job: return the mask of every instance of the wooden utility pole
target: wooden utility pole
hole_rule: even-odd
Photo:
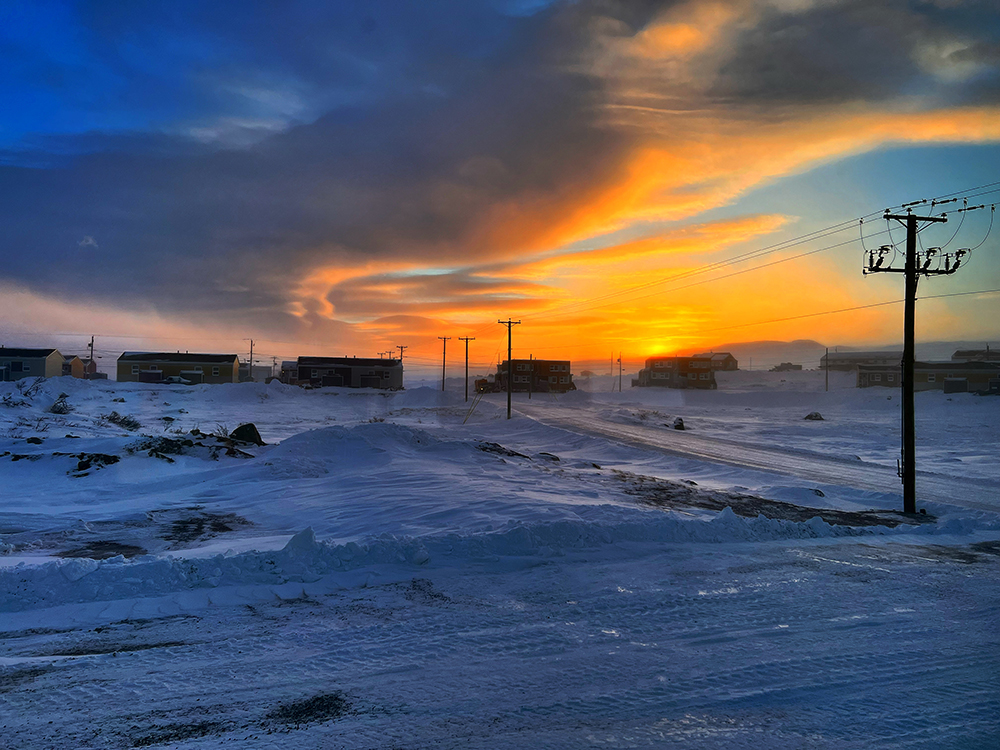
[[[498,320],[498,323],[507,326],[508,330],[508,358],[507,362],[508,366],[507,381],[507,420],[511,419],[512,407],[512,388],[513,376],[512,353],[512,326],[521,323],[521,321],[512,321],[509,317],[508,321]]]
[[[905,280],[904,309],[904,346],[901,365],[902,405],[902,461],[898,472],[903,486],[903,509],[905,513],[916,513],[915,482],[916,465],[915,451],[914,363],[915,359],[915,304],[919,275],[949,275],[957,271],[962,259],[968,250],[957,250],[955,263],[952,267],[951,253],[944,255],[946,268],[929,268],[935,257],[941,255],[941,248],[930,248],[920,254],[922,263],[918,262],[917,242],[918,222],[947,222],[947,216],[917,216],[908,208],[907,213],[900,215],[885,213],[884,218],[901,222],[906,228],[906,246],[904,268],[882,267],[884,261],[895,249],[891,246],[881,246],[878,251],[879,256],[876,261],[874,251],[869,254],[867,267],[864,273],[903,273]]]
[[[623,392],[622,391],[622,353],[620,352],[618,357],[619,373],[619,393]]]
[[[476,339],[473,337],[458,337],[458,339],[465,342],[465,401],[468,402],[469,390],[468,386],[469,380],[469,342]]]
[[[402,364],[403,356],[403,352],[408,346],[397,345],[395,348],[397,348],[400,350],[400,354],[399,359],[401,364]]]
[[[443,341],[443,347],[442,370],[442,391],[446,390],[445,389],[446,361],[446,342],[452,337],[437,337]]]
[[[825,374],[825,391],[828,392],[829,390],[829,350],[827,346],[826,351]]]

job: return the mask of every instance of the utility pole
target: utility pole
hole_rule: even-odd
[[[825,391],[828,392],[829,390],[829,350],[826,346],[826,352],[825,375]]]
[[[445,389],[446,358],[446,343],[451,337],[439,337],[438,338],[443,341],[442,369],[442,391],[446,390]]]
[[[512,384],[513,376],[512,353],[512,326],[521,323],[521,321],[512,321],[509,317],[508,321],[498,320],[498,324],[506,325],[508,329],[508,358],[507,362],[508,366],[507,381],[507,420],[511,419],[512,405]]]
[[[394,348],[398,348],[400,350],[400,354],[399,359],[401,364],[402,364],[403,356],[403,352],[406,348],[410,348],[407,346],[398,345]]]
[[[465,401],[468,402],[468,393],[469,371],[469,342],[476,339],[473,337],[458,337],[458,339],[465,342]]]
[[[918,222],[934,223],[947,221],[946,215],[917,217],[908,207],[907,213],[902,215],[885,213],[884,218],[888,221],[898,221],[906,227],[906,248],[904,268],[883,267],[883,263],[895,251],[891,245],[879,247],[877,260],[874,251],[869,252],[867,266],[863,273],[903,273],[905,280],[904,315],[904,346],[901,365],[902,405],[902,462],[898,472],[903,486],[903,509],[905,513],[916,513],[915,480],[916,465],[915,454],[915,417],[914,396],[915,304],[919,275],[950,275],[957,271],[969,249],[960,249],[953,253],[942,254],[941,249],[933,247],[917,253]],[[936,256],[939,268],[930,269]],[[944,268],[939,267],[943,256]],[[952,256],[956,260],[952,266]]]
[[[533,365],[533,355],[529,353],[529,363],[528,386],[528,398],[530,401],[532,397],[533,383],[534,378]]]
[[[623,392],[622,391],[622,353],[620,352],[618,357],[619,373],[619,393]]]
[[[250,339],[244,339],[245,341],[249,341],[250,346],[249,349],[248,374],[248,381],[253,382],[253,351],[254,341],[251,337]]]

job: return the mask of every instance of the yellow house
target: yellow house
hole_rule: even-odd
[[[13,348],[0,347],[0,381],[14,381],[27,377],[57,377],[63,374],[64,357],[58,350],[50,348],[39,349]]]
[[[170,382],[190,384],[205,383],[238,383],[238,374],[239,362],[236,354],[125,352],[117,359],[117,381],[122,382],[144,382],[155,383]]]
[[[62,371],[62,375],[82,379],[86,377],[85,366],[84,362],[80,357],[73,355],[64,355],[64,359]]]

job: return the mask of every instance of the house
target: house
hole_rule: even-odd
[[[509,361],[513,371],[512,392],[548,392],[559,393],[576,390],[569,360],[513,359]],[[504,361],[497,365],[497,372],[494,378],[494,391],[507,392],[508,362]]]
[[[329,386],[394,390],[403,389],[403,370],[402,361],[398,359],[343,357],[299,357],[297,361],[296,378],[297,384],[315,387],[325,387]],[[286,377],[290,373],[282,367],[282,376]]]
[[[86,375],[84,362],[77,355],[64,355],[64,359],[62,369],[62,375],[83,379]]]
[[[941,390],[947,393],[964,392],[1000,392],[1000,362],[914,362],[914,391]],[[878,387],[901,387],[901,367],[895,367],[879,365],[860,365],[857,374],[857,388]]]
[[[778,365],[770,369],[771,372],[781,372],[800,371],[803,369],[801,364],[795,364],[788,362],[783,362]]]
[[[65,358],[58,350],[51,348],[12,348],[0,347],[0,381],[14,381],[27,377],[58,377],[62,375]]]
[[[735,371],[739,369],[737,360],[730,352],[710,352],[706,353],[696,354],[692,356],[700,359],[707,358],[711,360],[711,369],[714,371]]]
[[[986,349],[980,350],[959,350],[954,353],[951,358],[951,362],[1000,362],[1000,350],[991,350],[987,344]]]
[[[138,382],[159,383],[165,380],[179,378],[192,384],[203,383],[236,383],[238,375],[238,358],[236,354],[224,354],[141,352],[125,352],[117,359],[117,381],[122,382]]]
[[[639,387],[654,387],[716,389],[717,385],[713,364],[712,355],[697,356],[660,356],[647,359],[644,368],[639,371],[639,377],[633,380],[632,385]]]
[[[860,365],[873,365],[900,368],[902,359],[902,351],[854,351],[852,352],[831,352],[820,358],[820,369],[827,369],[837,371],[849,371],[857,369]]]
[[[298,362],[295,360],[283,360],[281,364],[278,378],[280,382],[292,385],[298,385]]]

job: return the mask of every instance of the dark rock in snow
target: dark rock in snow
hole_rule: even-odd
[[[674,419],[672,424],[672,428],[676,430],[683,430],[687,429],[682,418],[678,417]]]
[[[44,438],[33,436],[26,438],[26,442],[30,444],[42,444]]]
[[[823,421],[824,419],[819,412],[811,412],[804,417],[805,420],[814,421]]]
[[[72,406],[67,403],[68,394],[62,393],[49,409],[50,413],[61,415],[69,414],[72,410]]]
[[[252,443],[259,446],[266,445],[254,423],[245,423],[234,429],[229,435],[230,439],[240,442]]]

